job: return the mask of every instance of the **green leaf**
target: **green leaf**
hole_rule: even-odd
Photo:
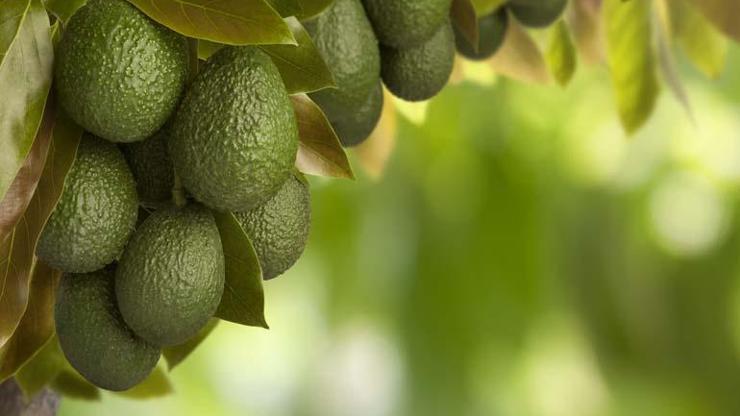
[[[220,320],[214,318],[210,320],[208,324],[194,337],[182,344],[163,349],[163,354],[168,366],[169,371],[171,371],[191,354],[208,336],[215,328]]]
[[[17,372],[15,376],[16,381],[27,398],[32,397],[54,380],[61,371],[65,368],[66,362],[59,346],[57,338],[53,336],[36,355]]]
[[[510,19],[507,29],[505,39],[501,47],[489,62],[494,71],[498,73],[520,81],[538,83],[546,83],[550,82],[550,76],[546,61],[538,45],[521,25],[513,19]]]
[[[67,363],[65,368],[57,375],[51,383],[51,387],[61,395],[76,399],[95,401],[99,401],[101,394],[98,388],[90,383],[81,376]]]
[[[291,96],[298,124],[300,137],[299,149],[296,164],[297,169],[306,174],[355,179],[347,156],[337,136],[323,112],[309,97],[303,94]]]
[[[302,20],[306,20],[319,14],[322,12],[332,4],[334,0],[299,0],[302,11],[298,17]]]
[[[302,10],[299,0],[267,0],[270,4],[280,15],[284,17],[293,16],[297,16],[301,14]]]
[[[687,0],[691,2],[720,30],[737,41],[740,41],[740,24],[738,24],[738,18],[740,15],[740,2],[737,0]]]
[[[278,13],[267,3],[263,0],[128,0],[154,20],[185,36],[231,45],[264,44],[296,44],[290,30]]]
[[[223,213],[213,212],[220,233],[226,264],[226,278],[223,296],[215,316],[224,320],[244,325],[268,328],[264,315],[264,295],[262,283],[262,273],[256,253],[249,238],[232,213]]]
[[[65,26],[75,12],[86,4],[88,0],[44,0],[44,4],[47,11],[59,19]]]
[[[290,28],[299,46],[285,45],[278,45],[262,46],[263,51],[270,55],[273,61],[279,70],[289,94],[313,92],[322,89],[335,86],[333,76],[304,27],[296,18],[286,18],[286,23]]]
[[[12,231],[0,242],[0,287],[5,288],[0,293],[0,348],[6,343],[16,329],[26,308],[28,300],[29,282],[31,276],[35,249],[38,238],[43,226],[53,210],[61,194],[65,177],[74,160],[82,130],[67,117],[59,113],[52,132],[53,136],[44,170],[34,195],[26,211]]]
[[[503,5],[508,1],[506,0],[471,0],[474,7],[476,11],[479,16],[483,16],[487,15],[491,13]]]
[[[145,399],[165,396],[173,392],[173,387],[166,373],[160,367],[156,367],[146,379],[134,387],[128,390],[115,393],[121,396],[137,399]]]
[[[28,306],[16,330],[10,340],[0,350],[0,382],[12,376],[27,362],[47,343],[54,333],[54,324],[53,313],[55,298],[55,290],[62,273],[37,260],[32,276]]]
[[[207,60],[212,55],[226,45],[221,44],[213,42],[202,40],[198,40],[198,58],[202,60]]]
[[[711,78],[718,78],[725,67],[728,49],[728,42],[696,9],[693,5],[683,0],[675,0],[670,3],[670,14],[673,33],[676,42],[681,48],[689,59],[702,73]]]
[[[0,182],[0,200],[4,197],[30,150],[40,124],[52,78],[53,49],[51,39],[51,30],[47,13],[39,0],[5,0],[0,8],[0,87],[3,103],[0,107]]]
[[[472,44],[477,52],[479,45],[479,33],[478,18],[476,12],[476,10],[470,0],[453,0],[450,13],[451,19],[453,23],[471,46]]]
[[[652,44],[651,13],[651,2],[642,1],[605,0],[604,7],[607,42],[607,56],[616,97],[618,110],[623,126],[628,133],[634,132],[646,122],[654,109],[659,90],[655,53]]]
[[[568,27],[564,21],[560,20],[552,29],[546,57],[549,66],[555,80],[562,86],[566,86],[572,78],[575,72],[577,65],[577,58],[575,49]]]

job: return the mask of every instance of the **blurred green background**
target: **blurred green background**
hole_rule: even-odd
[[[687,67],[681,67],[693,108],[693,120],[667,91],[663,92],[655,116],[636,136],[627,138],[618,123],[607,71],[602,67],[582,68],[568,89],[521,84],[469,67],[476,80],[449,87],[422,112],[418,106],[400,112],[396,148],[383,179],[375,183],[361,174],[358,182],[313,179],[314,223],[306,255],[291,272],[266,284],[268,331],[223,323],[186,362],[172,372],[173,396],[137,402],[106,392],[99,403],[64,399],[60,415],[320,415],[324,416],[445,415],[579,416],[586,415],[740,415],[740,197],[740,47],[732,45],[727,69],[719,81],[707,81]]]

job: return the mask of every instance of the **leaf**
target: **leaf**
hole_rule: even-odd
[[[297,16],[302,12],[302,8],[300,4],[299,0],[267,0],[270,4],[280,15],[284,17],[293,16]]]
[[[470,0],[453,0],[450,13],[452,22],[462,34],[470,45],[472,45],[477,52],[479,45],[479,31],[478,20],[475,9]]]
[[[54,324],[53,313],[55,298],[55,291],[62,273],[37,260],[32,276],[28,306],[18,326],[11,339],[0,350],[1,359],[0,364],[0,382],[12,376],[27,362],[47,343],[54,333]]]
[[[663,80],[675,97],[684,108],[693,122],[694,119],[692,107],[684,85],[676,67],[676,63],[670,48],[669,41],[670,31],[668,19],[658,19],[663,22],[660,27],[656,32],[655,40],[660,71]],[[658,2],[657,5],[667,5],[666,3]]]
[[[316,48],[313,42],[301,23],[295,18],[291,17],[286,19],[286,23],[290,28],[298,44],[297,46],[287,45],[278,45],[262,46],[262,50],[271,56],[281,75],[289,94],[312,92],[336,85],[331,72]]]
[[[0,107],[0,182],[0,200],[4,197],[30,150],[40,124],[52,78],[53,49],[48,15],[38,0],[8,0],[3,2],[0,8],[0,87],[3,103]]]
[[[509,0],[471,0],[474,7],[479,17],[480,16],[484,16],[489,14],[505,4]]]
[[[233,214],[213,212],[220,233],[226,264],[226,278],[224,290],[220,304],[215,315],[217,317],[238,324],[268,328],[264,315],[264,296],[262,284],[262,271],[256,254],[248,236],[243,230]]]
[[[77,10],[84,6],[88,0],[44,0],[44,4],[47,11],[59,19],[65,26],[69,20]]]
[[[601,0],[571,0],[572,5],[569,22],[575,43],[583,61],[589,64],[599,63],[605,60],[604,42],[602,30],[602,19],[600,18],[601,4]]]
[[[215,53],[226,45],[221,44],[213,42],[202,40],[198,40],[198,58],[202,60],[206,60]]]
[[[604,7],[607,42],[607,55],[620,118],[623,126],[628,133],[633,133],[646,122],[654,108],[659,91],[652,39],[650,8],[651,2],[639,1],[605,0]]]
[[[300,140],[296,164],[297,169],[306,174],[355,179],[346,154],[336,134],[320,108],[307,96],[302,93],[291,97],[299,128]]]
[[[302,9],[301,13],[298,17],[302,20],[306,20],[319,14],[331,5],[335,0],[299,0],[300,5]]]
[[[232,45],[263,44],[292,44],[296,43],[289,29],[280,16],[265,0],[128,0],[154,20],[185,36]]]
[[[546,57],[548,65],[556,81],[562,86],[566,86],[572,78],[575,72],[577,65],[577,58],[575,48],[566,23],[561,19],[552,29]]]
[[[696,9],[692,4],[683,0],[670,0],[670,20],[675,40],[695,67],[708,77],[716,79],[720,76],[725,67],[728,50],[728,42]]]
[[[116,392],[118,395],[130,398],[139,399],[145,399],[166,396],[174,391],[171,383],[166,373],[159,366],[154,369],[144,381],[132,388],[126,391]]]
[[[171,371],[194,351],[208,336],[215,328],[218,324],[219,320],[214,318],[210,320],[206,326],[194,337],[182,344],[163,349],[163,354],[168,366],[169,371]]]
[[[537,45],[527,32],[513,19],[510,18],[505,39],[500,49],[489,62],[494,71],[514,79],[526,82],[543,83],[548,83],[550,79],[548,68],[542,53]]]
[[[66,362],[59,346],[57,338],[53,336],[36,355],[19,370],[15,375],[15,379],[26,397],[32,397],[54,380],[59,373],[65,368]]]
[[[51,383],[51,387],[61,395],[76,399],[95,401],[100,401],[100,390],[95,386],[90,383],[81,376],[67,363],[65,368],[57,375]]]
[[[738,16],[740,16],[740,2],[737,0],[687,0],[692,3],[720,30],[737,41],[740,41],[740,24],[738,24]]]
[[[384,89],[385,99],[385,103],[378,125],[367,140],[355,148],[354,152],[357,156],[360,163],[366,173],[374,180],[379,180],[382,176],[385,170],[387,162],[392,154],[396,143],[397,122],[396,117],[396,110],[392,104],[394,101],[388,91]]]
[[[53,136],[44,170],[34,195],[26,211],[10,234],[0,242],[0,348],[8,341],[15,330],[25,310],[28,301],[29,281],[31,276],[35,249],[38,238],[43,226],[53,210],[61,194],[65,177],[74,160],[82,130],[60,112],[53,128]]]

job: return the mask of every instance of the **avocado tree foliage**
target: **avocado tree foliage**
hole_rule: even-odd
[[[395,96],[412,101],[430,99],[449,82],[460,81],[459,59],[483,60],[500,75],[526,82],[545,83],[554,81],[566,88],[580,62],[605,65],[611,75],[618,116],[629,134],[647,122],[663,85],[690,111],[691,106],[675,67],[674,54],[681,50],[700,72],[713,79],[722,72],[728,40],[740,41],[740,3],[734,0],[437,0],[393,2],[376,0],[355,0],[127,0],[150,20],[188,39],[190,76],[194,77],[207,59],[224,47],[252,45],[271,59],[283,82],[293,110],[299,139],[294,168],[305,174],[354,179],[348,153],[352,153],[370,177],[379,175],[393,145]],[[84,129],[58,106],[59,85],[54,86],[55,51],[71,19],[87,0],[5,0],[0,7],[0,98],[0,282],[0,381],[14,377],[24,394],[31,396],[48,385],[62,394],[96,400],[100,393],[69,364],[60,350],[54,323],[55,292],[62,273],[35,257],[41,234],[62,195],[64,184],[77,156]],[[212,213],[221,241],[225,263],[224,294],[212,320],[189,340],[161,350],[170,369],[179,363],[206,337],[220,319],[250,326],[268,327],[264,317],[263,268],[244,219],[229,212]],[[375,74],[362,85],[361,100],[349,100],[358,78],[337,71],[337,61],[348,57],[332,55],[332,39],[344,39],[336,32],[351,14],[359,15],[370,34],[373,29],[380,42],[347,42],[349,49],[363,43],[358,56],[370,54],[378,58],[361,69]],[[123,393],[131,397],[151,397],[172,391],[165,373],[157,367],[140,385]],[[415,19],[416,7],[439,7],[428,13],[434,23],[399,32],[395,26]],[[166,183],[182,198],[180,177]],[[148,141],[142,151],[149,154],[157,143]],[[127,156],[138,148],[126,148]],[[298,174],[290,180],[302,181]]]

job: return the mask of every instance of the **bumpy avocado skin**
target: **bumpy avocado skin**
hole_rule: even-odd
[[[479,46],[477,52],[473,47],[456,27],[454,27],[457,50],[460,54],[469,59],[474,60],[484,60],[493,56],[503,44],[508,26],[508,15],[506,9],[502,7],[497,11],[479,19]]]
[[[55,83],[60,104],[78,124],[96,135],[115,142],[131,142],[145,139],[158,131],[176,107],[187,80],[189,68],[187,42],[185,38],[151,20],[125,0],[91,0],[69,20],[57,51],[55,70]]]
[[[279,72],[268,55],[254,47],[227,47],[220,50],[210,58],[202,71],[191,85],[173,121],[169,150],[175,168],[184,186],[197,200],[214,209],[221,211],[248,210],[264,202],[274,195],[288,177],[295,162],[298,145],[298,131],[294,112]]]
[[[567,0],[511,0],[509,7],[512,13],[517,19],[521,23],[526,26],[536,28],[541,28],[546,27],[554,23],[562,14],[567,4]]]
[[[120,391],[129,389],[145,379],[156,365],[160,356],[160,350],[135,335],[125,324],[116,306],[113,272],[106,270],[85,274],[72,274],[64,275],[57,290],[55,310],[55,318],[56,332],[63,352],[69,362],[79,373],[96,386],[109,390]]]
[[[440,27],[436,34],[424,44],[413,48],[400,50],[386,47],[381,47],[382,67],[382,78],[384,83],[393,94],[402,99],[409,101],[422,101],[434,97],[446,84],[452,72],[455,53],[454,33],[449,21]]]
[[[380,78],[380,58],[378,44],[371,25],[366,16],[360,0],[336,0],[333,5],[307,25],[315,45],[332,72],[337,88],[329,88],[311,94],[311,98],[321,107],[331,122],[349,117],[361,108],[368,99]]]
[[[381,117],[384,101],[382,83],[378,81],[375,88],[362,107],[352,114],[343,119],[332,122],[332,126],[339,137],[342,144],[347,147],[359,145],[367,139],[376,127]]]
[[[120,311],[126,323],[138,335],[156,346],[169,346],[181,343],[195,335],[214,314],[223,293],[225,273],[223,252],[218,229],[211,213],[201,205],[190,205],[184,208],[173,207],[156,211],[142,223],[131,239],[118,265],[116,273],[116,295]]]
[[[445,22],[450,10],[451,0],[363,0],[368,15],[375,30],[376,36],[382,44],[399,49],[404,49],[418,46],[431,38]]]
[[[62,194],[41,235],[37,247],[37,256],[53,267],[71,273],[85,273],[99,269],[115,260],[121,253],[136,224],[138,209],[138,201],[134,179],[120,150],[114,144],[85,133],[80,141],[75,160],[66,177]]]
[[[288,179],[275,196],[265,204],[247,212],[238,212],[234,215],[251,239],[256,251],[262,267],[264,279],[268,280],[277,277],[294,265],[304,251],[310,228],[311,220],[311,203],[308,185],[303,177],[296,173]]]
[[[143,141],[122,145],[121,148],[135,179],[138,195],[142,204],[151,208],[159,208],[168,203],[172,197],[172,190],[174,186],[174,169],[167,148],[167,141],[170,131],[165,127],[151,137]]]

